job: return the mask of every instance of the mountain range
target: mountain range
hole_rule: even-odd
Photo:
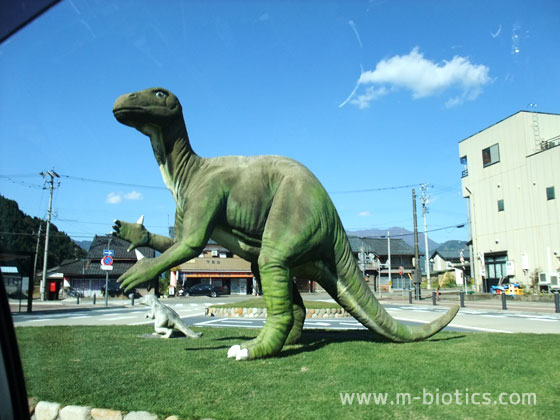
[[[402,239],[408,244],[414,247],[414,234],[413,232],[401,227],[392,227],[388,229],[373,229],[353,231],[347,231],[348,236],[369,237],[387,237],[387,232],[389,232],[391,238],[398,239],[396,238]],[[418,232],[419,249],[422,254],[425,250],[424,232]],[[434,250],[438,248],[441,244],[428,238],[428,245],[430,254]]]

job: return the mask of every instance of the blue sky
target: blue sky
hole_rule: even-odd
[[[17,201],[24,212],[41,218],[47,214],[48,194],[38,173],[53,168],[62,176],[54,197],[54,224],[80,241],[110,231],[113,218],[134,221],[143,213],[148,230],[164,234],[174,217],[175,203],[165,188],[147,138],[112,118],[112,103],[121,94],[155,86],[167,87],[180,98],[193,149],[201,156],[274,154],[292,157],[311,169],[330,193],[345,226],[349,230],[401,226],[412,230],[411,185],[428,184],[430,199],[428,221],[431,240],[468,239],[467,228],[441,229],[466,222],[466,202],[460,195],[459,141],[534,103],[538,111],[558,113],[560,92],[560,4],[556,1],[248,1],[100,1],[64,0],[0,46],[0,194]]]

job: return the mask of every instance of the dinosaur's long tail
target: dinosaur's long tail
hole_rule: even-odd
[[[335,283],[329,282],[332,290],[327,290],[342,306],[360,322],[370,330],[375,333],[396,342],[407,342],[423,340],[437,333],[450,323],[459,310],[459,306],[455,305],[439,318],[429,323],[417,326],[411,326],[403,324],[391,317],[375,297],[365,281],[352,253],[345,233],[341,232],[338,238],[338,249],[334,251],[337,256]]]
[[[203,333],[198,333],[191,330],[186,324],[180,323],[176,323],[175,327],[179,330],[188,338],[196,339],[201,337]]]

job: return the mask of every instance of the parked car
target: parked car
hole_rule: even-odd
[[[109,291],[109,297],[118,297],[122,295],[130,298],[130,294],[134,294],[135,299],[141,297],[142,295],[134,288],[126,292],[118,286],[119,285],[109,283],[108,289]],[[101,292],[104,297],[105,295],[105,286],[101,286]]]
[[[67,296],[70,297],[77,297],[79,296],[80,298],[84,297],[84,293],[81,291],[77,289],[70,287],[65,289],[64,289]]]
[[[183,295],[186,296],[203,295],[211,297],[215,297],[221,295],[225,293],[222,287],[215,286],[207,284],[199,284],[183,290]]]

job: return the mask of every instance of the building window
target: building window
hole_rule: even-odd
[[[546,194],[547,200],[551,200],[555,199],[555,190],[554,186],[550,187],[547,187],[546,190]]]
[[[494,164],[499,162],[500,160],[499,150],[499,146],[500,145],[496,144],[494,145],[482,150],[483,167],[486,167]]]
[[[499,212],[504,211],[504,201],[502,198],[500,201],[499,199],[497,203],[498,205],[498,210]]]
[[[463,166],[462,177],[463,178],[468,176],[468,171],[467,156],[464,156],[460,158],[460,162]]]

